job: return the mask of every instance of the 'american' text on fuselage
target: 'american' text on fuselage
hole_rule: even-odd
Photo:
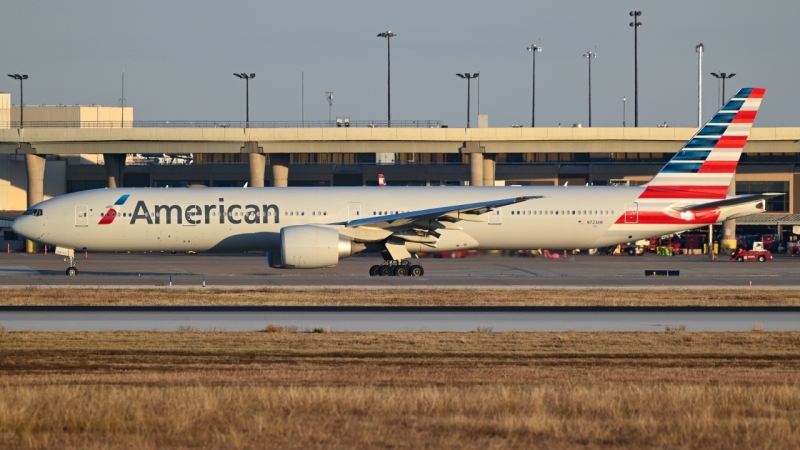
[[[172,218],[175,214],[177,224],[183,224],[184,218],[189,225],[210,224],[212,216],[219,216],[219,224],[223,224],[227,221],[232,224],[239,224],[243,221],[247,224],[255,224],[264,223],[268,223],[270,217],[274,218],[274,223],[280,223],[279,208],[275,204],[261,205],[249,204],[244,206],[236,204],[227,207],[223,204],[215,205],[198,205],[194,204],[184,205],[185,210],[179,205],[155,205],[152,214],[144,201],[139,200],[131,216],[130,225],[136,224],[137,220],[144,220],[148,224],[161,224],[164,218],[167,225],[172,224]]]

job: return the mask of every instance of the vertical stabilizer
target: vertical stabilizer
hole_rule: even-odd
[[[724,199],[726,195],[765,92],[765,88],[743,88],[730,99],[714,116],[661,170],[647,185],[640,199]]]

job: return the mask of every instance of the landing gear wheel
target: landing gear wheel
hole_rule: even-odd
[[[374,265],[370,267],[369,271],[369,275],[372,276],[378,276],[379,274],[380,266],[378,265]]]
[[[66,269],[66,275],[69,276],[76,276],[78,273],[78,271],[76,267],[70,267]]]
[[[764,262],[766,259],[764,255],[762,255],[758,257],[758,261],[760,262]]]
[[[378,274],[381,276],[391,276],[393,271],[393,267],[388,265],[381,265],[383,266],[379,266],[379,270]]]
[[[408,274],[409,276],[413,276],[417,277],[425,275],[424,274],[424,270],[422,266],[418,265],[412,265],[409,269]]]
[[[403,265],[397,265],[399,266],[394,266],[393,276],[404,276],[408,275],[408,267]]]
[[[634,248],[629,248],[627,251],[630,257],[631,256],[635,256],[636,254],[636,249]]]

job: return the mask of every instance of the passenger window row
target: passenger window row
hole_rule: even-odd
[[[304,216],[306,212],[302,211],[300,212],[285,212],[285,216]],[[313,216],[327,216],[327,212],[325,211],[312,211],[311,214]]]
[[[523,211],[525,210],[512,210],[510,215],[605,215],[614,214],[614,210],[571,210],[573,211],[565,210],[543,210]]]

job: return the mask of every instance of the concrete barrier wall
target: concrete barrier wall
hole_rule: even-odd
[[[697,131],[693,128],[476,128],[469,129],[433,128],[429,129],[383,128],[263,128],[259,129],[201,128],[26,128],[22,129],[0,129],[0,144],[30,142],[37,154],[122,153],[241,153],[245,142],[256,142],[266,153],[458,153],[464,142],[478,142],[485,147],[487,153],[555,153],[596,152],[600,153],[635,152],[667,153],[675,151]],[[746,152],[799,153],[800,127],[787,128],[754,128]],[[14,146],[0,145],[0,153],[13,153]]]

